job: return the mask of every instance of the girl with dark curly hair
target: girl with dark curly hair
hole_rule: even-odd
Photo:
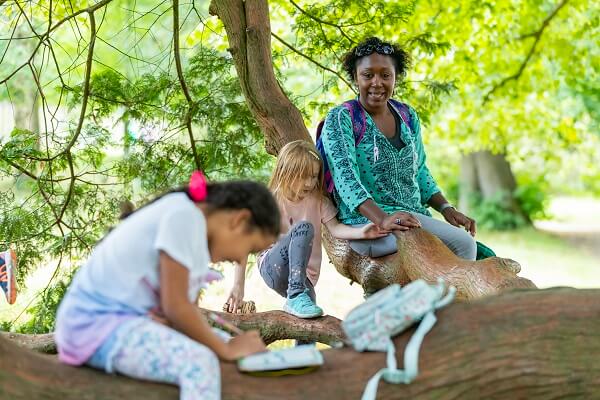
[[[198,171],[191,176],[189,186],[167,193],[130,214],[98,243],[85,264],[77,272],[57,312],[55,334],[59,360],[70,365],[86,365],[108,372],[116,372],[138,379],[174,384],[180,386],[180,399],[221,399],[221,383],[219,360],[232,361],[267,349],[257,331],[249,331],[231,338],[222,331],[213,330],[198,308],[198,292],[209,279],[209,262],[232,261],[245,265],[249,253],[262,251],[274,242],[280,232],[280,215],[276,201],[264,185],[248,181],[236,181],[207,183],[203,174]]]
[[[466,259],[475,260],[477,248],[474,238],[476,230],[476,222],[455,209],[445,198],[427,168],[418,115],[412,107],[391,98],[398,78],[403,78],[411,64],[410,54],[398,46],[373,37],[357,45],[345,55],[343,65],[345,70],[357,87],[359,94],[358,99],[333,108],[327,115],[321,134],[322,151],[330,170],[332,182],[329,188],[339,209],[338,218],[343,224],[360,225],[371,221],[384,230],[405,230],[420,227],[437,236],[457,255]],[[397,252],[397,243],[394,234],[375,240],[350,241],[351,247],[359,253],[375,257]],[[448,223],[431,218],[428,207],[432,207],[441,213]]]

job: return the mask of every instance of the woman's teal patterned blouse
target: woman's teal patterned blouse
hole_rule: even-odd
[[[376,126],[369,114],[365,112],[367,121],[366,131],[361,142],[355,145],[351,116],[347,108],[340,105],[331,110],[328,114],[321,134],[324,148],[335,186],[334,198],[339,210],[338,218],[342,223],[350,225],[368,223],[368,219],[358,212],[358,206],[370,198],[384,211],[389,214],[398,211],[415,212],[430,216],[426,205],[432,195],[440,191],[428,169],[420,131],[420,123],[416,112],[409,106],[414,132],[403,121],[401,125],[401,137],[405,145],[401,150],[396,149]]]

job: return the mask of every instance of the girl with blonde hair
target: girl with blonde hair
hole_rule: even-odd
[[[258,266],[262,277],[269,287],[286,299],[284,311],[301,318],[313,318],[323,315],[323,310],[316,303],[315,286],[319,277],[321,261],[321,224],[325,224],[333,236],[342,239],[374,239],[386,236],[389,232],[381,230],[374,223],[359,227],[351,227],[340,223],[336,218],[337,210],[326,194],[323,185],[323,164],[314,144],[300,140],[288,143],[280,151],[275,169],[269,184],[270,189],[276,198],[281,214],[281,234],[278,241],[269,249],[258,255]]]

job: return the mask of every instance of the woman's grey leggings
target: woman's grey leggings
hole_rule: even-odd
[[[423,229],[431,233],[440,239],[455,254],[459,257],[469,260],[475,260],[477,251],[476,241],[470,234],[463,229],[453,226],[446,222],[435,219],[431,217],[416,213],[410,213],[419,220]],[[387,236],[382,238],[370,240],[350,240],[349,243],[351,248],[358,253],[364,255],[372,257],[380,257],[394,253],[398,250],[397,245],[397,238],[392,233]],[[364,226],[364,224],[354,226]]]
[[[312,251],[314,236],[314,227],[310,222],[304,221],[300,221],[292,226],[288,232],[282,237],[266,252],[259,266],[260,274],[267,285],[283,297],[291,298],[301,293],[307,288],[309,291],[309,295],[313,301],[316,301],[316,294],[313,286],[306,274],[307,265]]]

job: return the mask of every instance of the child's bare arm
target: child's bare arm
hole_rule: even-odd
[[[362,227],[354,227],[340,223],[337,218],[333,218],[325,223],[326,226],[334,237],[341,239],[374,239],[386,236],[390,231],[383,230],[372,223],[366,225]]]
[[[234,313],[241,309],[244,296],[245,286],[245,277],[247,261],[247,257],[242,263],[235,265],[235,274],[233,287],[230,293],[226,303],[228,306],[227,312]]]
[[[216,353],[218,357],[226,361],[231,361],[250,354],[267,350],[257,331],[249,331],[232,339],[230,342],[226,343],[217,335],[213,332],[211,327],[199,311],[198,307],[188,300],[188,292],[189,270],[161,250],[160,257],[160,287],[161,307],[171,326],[189,337],[209,347]]]

